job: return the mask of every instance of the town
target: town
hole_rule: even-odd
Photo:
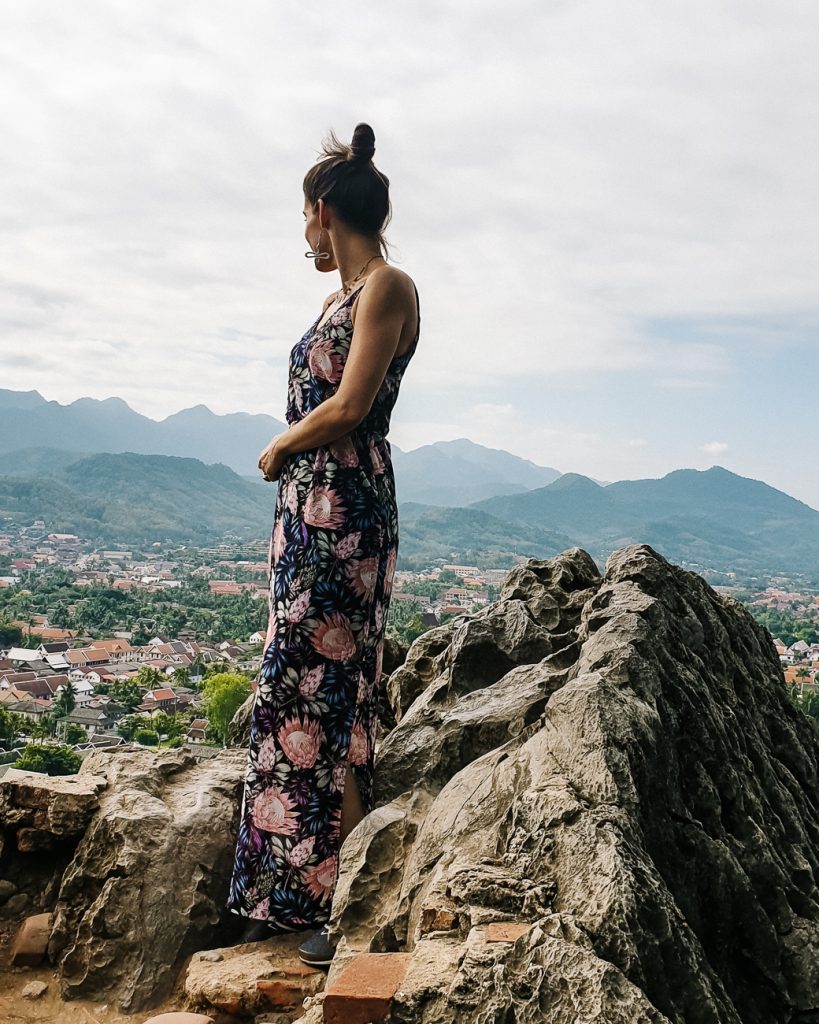
[[[135,746],[185,746],[207,757],[209,748],[225,745],[228,712],[234,712],[254,689],[262,660],[268,611],[268,568],[265,545],[225,541],[211,548],[165,547],[158,543],[151,550],[98,549],[74,534],[48,533],[40,521],[15,533],[0,534],[0,745],[0,775],[11,766],[58,772],[51,764],[32,759],[31,745],[62,745],[81,758],[94,749]],[[427,629],[480,608],[496,598],[508,568],[483,568],[440,561],[424,572],[396,571],[386,634],[407,644]]]

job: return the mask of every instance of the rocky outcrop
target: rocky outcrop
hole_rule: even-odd
[[[228,750],[203,761],[182,750],[142,751],[115,753],[94,752],[83,764],[78,779],[88,776],[103,777],[107,785],[99,796],[99,807],[82,838],[59,886],[48,956],[56,964],[64,998],[80,996],[114,1002],[125,1013],[152,1007],[167,995],[176,978],[181,958],[194,951],[225,943],[232,917],[224,909],[238,814],[243,754]]]
[[[671,564],[646,544],[614,551],[601,576],[587,553],[575,547],[550,560],[529,560],[508,574],[499,601],[455,626],[442,626],[418,639],[388,683],[397,723],[379,750],[375,770],[381,805],[356,828],[344,845],[332,924],[340,945],[327,982],[330,991],[357,953],[411,952],[410,968],[395,994],[389,1019],[396,1022],[495,1021],[668,1021],[689,1024],[804,1024],[819,1019],[819,741],[815,725],[789,703],[772,637],[735,600],[718,595],[701,577]],[[511,941],[495,941],[490,926],[503,921],[521,926]],[[300,1021],[321,1021],[321,995]]]
[[[5,777],[0,783],[0,822],[6,843],[0,898],[52,915],[49,949],[65,998],[93,997],[129,1012],[153,1008],[171,988],[191,953],[182,993],[191,1006],[246,1018],[264,1007],[305,1024],[352,1020],[377,1002],[394,1024],[531,1022],[625,1024],[807,1024],[819,1021],[819,738],[815,724],[790,704],[772,637],[743,607],[643,544],[614,551],[601,572],[586,552],[574,547],[549,560],[527,560],[508,573],[498,602],[420,635],[384,682],[390,706],[375,762],[376,806],[344,842],[331,922],[339,947],[325,985],[293,961],[292,935],[278,949],[229,948],[245,922],[224,910],[245,766],[249,703],[234,724],[238,747],[203,760],[183,750],[94,752],[74,780]],[[45,888],[37,893],[25,865],[38,865]]]

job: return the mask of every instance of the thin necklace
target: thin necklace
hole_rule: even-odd
[[[346,287],[342,289],[340,297],[343,299],[349,294],[354,285],[359,279],[373,259],[378,258],[379,254],[374,254],[364,265],[359,272]]]

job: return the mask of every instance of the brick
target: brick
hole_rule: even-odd
[[[25,966],[34,967],[39,965],[43,960],[46,954],[51,928],[51,916],[48,912],[28,917],[23,921],[18,930],[13,943],[11,955],[11,965],[16,966]]]
[[[355,957],[326,991],[323,1003],[323,1024],[383,1024],[387,1019],[393,997],[403,980],[412,957],[411,953],[366,953]]]
[[[302,1004],[305,995],[301,985],[297,982],[280,979],[259,979],[256,983],[256,990],[270,1009],[283,1009]]]
[[[487,925],[484,938],[488,942],[514,942],[521,936],[527,933],[532,928],[531,924],[525,924],[509,922],[496,922]]]
[[[169,1012],[150,1017],[144,1024],[215,1024],[212,1017],[200,1014],[187,1012]]]

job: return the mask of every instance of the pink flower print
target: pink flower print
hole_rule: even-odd
[[[340,465],[346,467],[355,467],[359,465],[359,461],[358,456],[349,434],[346,434],[336,440],[329,446],[332,453]]]
[[[356,703],[359,704],[363,703],[367,692],[367,681],[363,671],[359,675],[358,687],[356,699]]]
[[[320,726],[317,721],[302,722],[300,718],[289,718],[278,733],[279,744],[287,757],[297,768],[312,768],[316,762],[323,734]]]
[[[380,632],[383,624],[383,614],[384,610],[382,602],[376,602],[374,612],[374,619],[376,632]]]
[[[283,518],[281,516],[277,519],[272,536],[273,543],[274,566],[284,552],[286,543],[283,527]]]
[[[257,757],[257,767],[259,772],[264,773],[268,773],[274,769],[277,759],[278,745],[274,736],[267,736],[260,745]]]
[[[322,664],[308,671],[299,682],[299,693],[305,697],[313,696],[317,691],[324,677],[325,666]]]
[[[356,645],[349,619],[339,612],[331,612],[316,628],[311,638],[311,642],[319,654],[333,660],[342,660],[353,657],[356,651]]]
[[[288,863],[294,867],[301,867],[306,863],[313,851],[316,836],[311,836],[294,846],[287,856]]]
[[[374,556],[368,558],[351,561],[345,567],[347,575],[350,579],[352,588],[357,595],[365,599],[368,604],[373,599],[377,582],[378,570],[378,558]]]
[[[290,480],[285,488],[284,501],[287,508],[291,513],[295,514],[298,506],[298,488],[295,480]]]
[[[368,740],[367,735],[360,722],[356,722],[353,727],[349,748],[349,757],[350,763],[357,765],[365,764],[367,762],[368,748]]]
[[[391,546],[388,553],[385,574],[385,594],[391,593],[397,558],[397,547]]]
[[[329,382],[334,383],[341,379],[343,368],[343,362],[339,355],[333,349],[332,339],[325,338],[312,345],[308,354],[308,364],[312,374]]]
[[[296,805],[294,801],[277,786],[271,786],[261,791],[254,799],[251,811],[251,815],[254,823],[258,829],[276,834],[291,835],[298,831],[298,821],[295,809]]]
[[[339,541],[334,548],[334,554],[337,559],[342,560],[348,558],[357,550],[361,537],[361,531],[355,531],[347,535]]]
[[[314,469],[318,471],[322,470],[325,468],[328,458],[328,453],[326,447],[320,446],[316,452],[314,463]]]
[[[291,623],[297,623],[303,620],[310,606],[311,594],[311,590],[309,589],[302,592],[297,599],[292,602],[286,614],[286,620]]]
[[[253,919],[257,919],[266,920],[269,916],[269,897],[267,897],[256,904],[252,911],[250,912],[249,917]]]
[[[334,855],[327,858],[317,865],[303,869],[302,874],[306,888],[314,899],[318,899],[323,902],[332,895],[335,887],[338,857]]]
[[[310,490],[306,499],[303,514],[304,521],[309,524],[324,529],[336,529],[344,524],[346,516],[346,509],[342,504],[338,492],[334,489],[319,485]]]
[[[344,788],[346,779],[347,765],[346,763],[339,763],[334,766],[332,773],[332,777],[333,785],[336,791],[340,791]]]
[[[374,442],[371,442],[369,448],[374,475],[382,475],[385,471],[385,465],[377,446]]]

